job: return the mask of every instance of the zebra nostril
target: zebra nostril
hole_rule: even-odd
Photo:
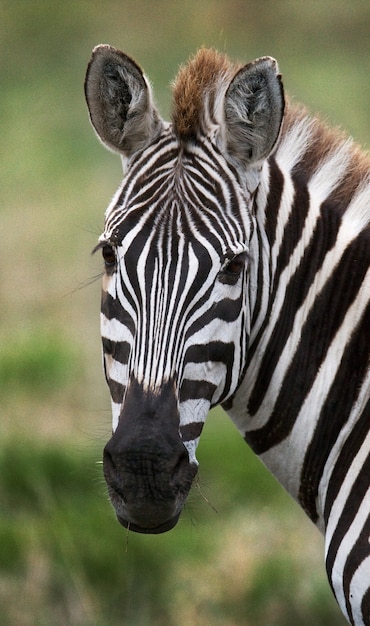
[[[171,482],[172,485],[175,486],[181,485],[183,483],[184,477],[186,477],[188,473],[189,463],[189,459],[187,451],[184,449],[180,454],[172,473]]]

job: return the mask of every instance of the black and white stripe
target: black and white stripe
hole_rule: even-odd
[[[169,131],[160,143],[134,163],[107,213],[106,226],[99,245],[114,245],[117,262],[116,267],[105,276],[102,303],[102,330],[107,379],[111,392],[117,424],[127,382],[133,375],[143,386],[156,390],[166,380],[174,378],[181,381],[178,398],[188,418],[181,422],[183,432],[199,434],[204,420],[204,407],[201,422],[194,420],[194,403],[201,407],[203,398],[206,409],[226,398],[237,384],[241,365],[245,360],[247,334],[243,333],[240,345],[220,339],[230,335],[230,324],[239,318],[245,318],[245,304],[240,286],[220,284],[223,296],[218,295],[218,281],[230,260],[246,252],[251,224],[250,217],[241,222],[236,209],[246,201],[236,181],[225,177],[225,171],[220,166],[220,155],[216,158],[211,146],[195,146],[183,151],[180,165],[173,144],[173,135]],[[200,379],[191,372],[194,363],[209,371]],[[152,151],[158,158],[158,177],[153,169]],[[223,205],[223,216],[216,216],[220,197]],[[212,362],[217,365],[215,374],[210,366]],[[179,166],[182,172],[174,173]]]
[[[355,626],[370,626],[370,183],[368,158],[348,141],[289,104],[279,136],[284,106],[280,79],[276,63],[267,57],[238,69],[212,51],[201,51],[180,74],[175,85],[173,124],[163,122],[151,103],[150,89],[131,60],[109,47],[98,48],[89,67],[86,90],[92,122],[102,140],[125,156],[127,173],[106,214],[105,228],[99,244],[107,258],[103,288],[101,322],[106,377],[112,396],[113,430],[117,428],[132,379],[155,396],[170,381],[175,390],[179,413],[179,431],[192,463],[196,463],[196,447],[209,407],[221,402],[248,443],[325,534],[327,574],[344,615]],[[123,97],[137,80],[142,104],[136,125],[137,150],[128,132],[129,116],[121,134],[105,130],[110,104],[101,104],[90,77],[107,59],[116,63],[124,84]],[[106,79],[109,89],[118,89],[109,68]],[[185,90],[197,105],[188,108],[184,99]],[[129,98],[126,107],[136,107]]]

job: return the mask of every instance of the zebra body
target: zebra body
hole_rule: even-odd
[[[178,74],[174,85],[172,123],[163,122],[153,104],[150,87],[140,68],[129,57],[109,46],[97,46],[88,68],[85,89],[92,125],[105,145],[121,154],[126,176],[106,212],[105,228],[99,243],[105,261],[101,321],[105,371],[112,398],[113,434],[104,451],[104,472],[119,522],[136,532],[162,532],[175,526],[197,470],[196,449],[209,407],[221,403],[249,444],[325,535],[327,574],[343,614],[353,624],[370,626],[370,368],[369,363],[370,309],[370,207],[369,159],[352,143],[290,103],[286,104],[276,61],[267,56],[241,68],[214,51],[202,50]]]

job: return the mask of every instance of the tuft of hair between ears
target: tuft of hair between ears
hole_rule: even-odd
[[[230,61],[227,56],[213,49],[201,48],[190,60],[187,64],[181,67],[173,84],[173,95],[172,118],[174,131],[179,138],[186,141],[195,137],[201,131],[205,114],[212,115],[213,111],[212,105],[222,85],[226,88],[241,66]],[[208,112],[204,110],[207,102]]]

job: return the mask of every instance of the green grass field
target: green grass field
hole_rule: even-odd
[[[281,0],[251,0],[147,1],[109,0],[105,2],[33,0],[3,0],[0,5],[0,126],[0,223],[2,236],[0,250],[0,391],[2,414],[0,428],[0,624],[7,626],[238,626],[338,626],[345,623],[330,592],[323,565],[323,542],[317,531],[257,461],[220,410],[211,414],[199,447],[200,476],[177,528],[161,537],[129,534],[117,524],[107,498],[99,459],[110,432],[110,408],[100,363],[99,310],[101,261],[90,255],[103,224],[103,213],[121,177],[120,159],[102,149],[89,126],[82,85],[92,46],[104,42],[120,47],[142,64],[152,80],[158,102],[164,115],[170,110],[169,84],[181,63],[201,45],[214,46],[243,61],[267,54],[277,57],[289,93],[346,130],[366,147],[370,142],[368,119],[370,57],[369,42],[370,10],[368,0]]]

